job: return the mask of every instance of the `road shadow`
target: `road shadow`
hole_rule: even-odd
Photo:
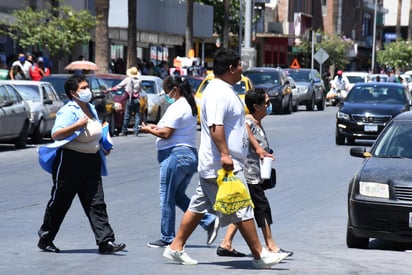
[[[397,242],[393,241],[384,240],[376,239],[372,239],[369,243],[368,249],[383,250],[403,251],[412,250],[412,242],[410,243]]]

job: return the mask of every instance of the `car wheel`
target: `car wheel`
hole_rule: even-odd
[[[297,112],[298,110],[298,102],[296,99],[296,101],[292,108],[293,112]]]
[[[155,123],[158,123],[160,121],[161,115],[161,109],[159,106],[158,111],[156,116],[156,120]]]
[[[19,136],[14,140],[15,147],[18,149],[22,149],[26,147],[28,134],[29,125],[28,121],[26,121],[23,126],[22,131],[21,131]]]
[[[346,238],[346,243],[348,248],[356,248],[363,249],[368,248],[369,242],[369,238],[362,238],[356,237],[352,232],[348,225],[347,227]]]
[[[43,124],[44,124],[43,120],[40,120],[31,137],[32,142],[35,144],[40,144],[42,142],[43,138],[42,134],[41,133],[41,129],[43,128]]]
[[[315,103],[315,99],[314,94],[312,94],[311,99],[306,103],[306,107],[307,111],[313,111],[314,109]]]
[[[284,110],[284,113],[287,114],[291,114],[292,112],[292,101],[290,95],[289,98],[288,103]]]
[[[317,110],[319,111],[323,111],[325,108],[326,103],[325,100],[325,96],[323,95],[323,91],[322,94],[321,101],[317,103]]]
[[[339,134],[336,130],[335,141],[336,145],[344,145],[345,143],[345,137],[340,135]]]

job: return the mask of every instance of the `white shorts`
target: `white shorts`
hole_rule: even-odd
[[[188,210],[189,210],[195,213],[204,213],[208,212],[217,214],[220,219],[221,228],[232,223],[237,223],[243,221],[249,220],[254,218],[253,208],[250,206],[243,208],[232,214],[226,215],[212,209],[215,202],[218,188],[216,181],[216,178],[211,178],[207,179],[199,177],[199,185],[196,190],[196,194],[192,196]],[[246,188],[248,188],[245,184],[246,180],[245,180],[243,171],[239,171],[234,173],[242,182]]]

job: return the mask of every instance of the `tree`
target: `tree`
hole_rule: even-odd
[[[186,0],[187,6],[186,22],[185,41],[185,52],[186,56],[187,56],[189,52],[193,47],[193,0]]]
[[[95,0],[96,11],[96,15],[98,22],[96,26],[95,39],[95,62],[99,68],[99,71],[103,73],[108,73],[109,53],[108,25],[109,0]]]
[[[55,7],[51,6],[46,10],[35,11],[30,7],[20,10],[16,10],[12,13],[16,20],[14,23],[6,22],[1,22],[5,27],[0,29],[0,33],[10,36],[14,40],[23,48],[27,49],[33,47],[40,50],[47,49],[50,54],[54,55],[58,53],[69,54],[75,45],[86,43],[90,40],[90,32],[96,24],[96,18],[89,11],[85,10],[75,12],[71,6],[64,5],[64,6]]]
[[[412,0],[410,0],[409,15],[408,33],[408,40],[412,40]]]
[[[328,53],[329,57],[327,61],[322,65],[324,66],[333,65],[337,68],[345,68],[349,61],[347,57],[349,51],[353,44],[352,40],[345,39],[336,34],[331,36],[323,35],[321,43],[315,43],[315,52],[321,48],[322,48]],[[297,47],[299,52],[302,56],[300,59],[301,67],[310,67],[311,59],[311,43],[310,39],[304,39],[301,45]],[[314,37],[322,35],[318,33]]]
[[[396,25],[396,39],[397,41],[401,39],[402,39],[401,34],[401,29],[400,25],[401,19],[401,12],[402,0],[398,0],[397,12]]]
[[[229,9],[230,5],[229,0],[223,0],[224,7],[223,20],[223,25],[222,42],[224,48],[228,48],[229,46],[229,14],[230,16]]]
[[[136,19],[137,5],[136,0],[128,0],[128,37],[127,58],[127,68],[138,65],[137,64],[137,47],[136,38],[137,26]]]
[[[399,41],[393,42],[386,44],[384,50],[380,50],[377,54],[377,60],[379,64],[391,67],[397,70],[409,69],[412,64],[412,41],[405,41],[401,40]]]

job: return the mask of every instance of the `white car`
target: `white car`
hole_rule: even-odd
[[[342,76],[347,83],[348,87],[348,92],[356,83],[360,83],[367,82],[370,80],[370,74],[366,72],[355,72],[347,71],[349,72],[344,72],[343,71]]]
[[[140,75],[139,78],[142,82],[142,88],[146,93],[148,97],[147,121],[152,121],[157,123],[163,115],[170,104],[166,101],[165,96],[163,89],[163,81],[160,77],[148,75]]]
[[[21,97],[28,103],[30,111],[30,120],[29,135],[33,143],[41,143],[44,137],[49,135],[54,124],[57,111],[65,104],[54,89],[51,83],[39,81],[17,80],[10,80],[9,82],[14,85]]]

